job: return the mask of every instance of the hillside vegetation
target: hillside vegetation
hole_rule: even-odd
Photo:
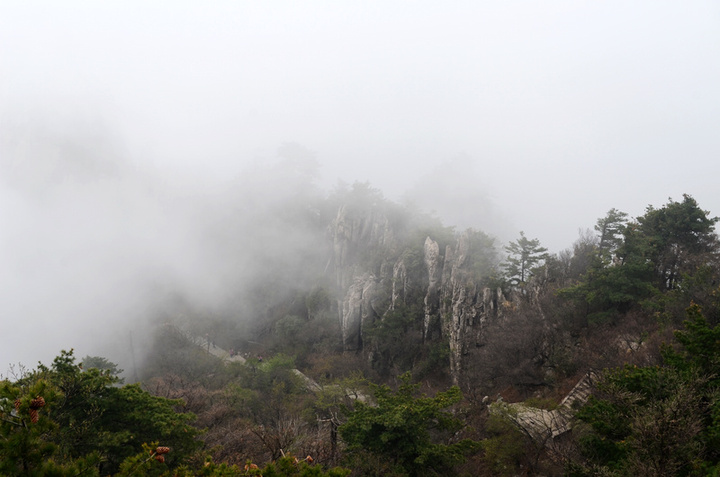
[[[720,358],[720,248],[713,218],[689,194],[633,218],[613,208],[566,250],[552,255],[540,242],[522,233],[505,247],[480,230],[457,231],[432,218],[389,201],[366,184],[356,184],[322,198],[304,191],[288,204],[276,204],[277,219],[287,228],[288,247],[278,236],[251,259],[264,271],[238,287],[236,303],[208,310],[173,295],[158,314],[156,336],[134,384],[122,384],[116,366],[99,357],[86,357],[81,367],[71,352],[64,352],[52,363],[4,380],[0,389],[0,475],[19,475],[707,475],[720,472],[720,413],[717,370]],[[564,428],[523,426],[517,412],[541,414],[556,409],[562,411]],[[592,395],[561,406],[561,401],[584,376]]]

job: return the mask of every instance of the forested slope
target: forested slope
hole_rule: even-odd
[[[77,368],[67,353],[51,366],[3,383],[4,439],[24,439],[21,453],[42,448],[36,458],[13,454],[7,444],[1,449],[7,475],[16,475],[17,465],[35,465],[47,455],[60,466],[84,465],[102,474],[121,472],[121,462],[142,451],[142,440],[173,448],[162,469],[201,468],[207,455],[236,469],[208,465],[207,470],[242,476],[248,460],[261,464],[292,454],[321,466],[343,465],[358,475],[515,475],[519,474],[624,475],[631,473],[666,475],[703,475],[717,469],[717,328],[720,317],[720,251],[713,218],[689,194],[632,218],[613,208],[566,250],[554,255],[525,233],[504,246],[480,230],[457,231],[430,217],[389,201],[366,184],[356,184],[324,198],[301,193],[290,205],[276,204],[290,236],[304,239],[285,250],[277,236],[253,259],[265,265],[264,272],[237,287],[238,304],[209,310],[173,294],[158,313],[155,341],[139,373],[140,384],[120,386],[110,374]],[[489,412],[488,403],[523,401],[526,408],[552,410],[583,376],[594,375],[590,401],[579,400],[561,409],[572,414],[566,429],[542,440],[504,413]],[[139,405],[167,406],[174,412],[158,424],[132,421],[119,411],[134,392]],[[47,431],[35,432],[23,414],[33,398],[43,395],[49,412],[40,414]],[[74,394],[67,382],[88,390],[74,411],[98,417],[75,418],[67,406]],[[207,351],[215,346],[246,359],[226,362]],[[320,384],[309,388],[295,368]],[[83,442],[89,434],[107,436],[102,442]],[[163,432],[181,432],[182,439],[174,443]],[[291,250],[293,258],[285,268],[281,258]],[[204,338],[199,346],[186,333]],[[61,433],[56,429],[73,429],[74,435]]]

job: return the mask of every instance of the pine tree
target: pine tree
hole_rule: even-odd
[[[511,284],[518,286],[524,285],[533,273],[533,270],[544,261],[548,259],[547,248],[541,247],[538,239],[528,239],[521,230],[520,238],[506,246],[505,249],[509,254],[505,263],[506,275]]]

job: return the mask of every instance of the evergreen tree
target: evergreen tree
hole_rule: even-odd
[[[613,208],[608,211],[605,217],[598,219],[594,229],[598,232],[598,247],[603,258],[610,256],[622,243],[622,236],[627,218],[627,213],[619,211]]]
[[[439,443],[455,434],[464,427],[463,422],[446,409],[460,401],[461,395],[459,388],[453,387],[432,397],[413,397],[419,386],[411,383],[411,375],[407,373],[401,377],[402,383],[397,392],[393,392],[386,386],[373,386],[376,406],[356,402],[354,411],[350,412],[347,421],[339,430],[342,437],[348,445],[348,452],[351,457],[359,457],[354,462],[358,465],[372,461],[372,457],[378,458],[378,467],[374,469],[363,468],[364,475],[454,475],[453,465],[464,462],[465,454],[480,446],[477,442],[467,439],[449,443]]]
[[[716,475],[720,468],[720,384],[716,374],[720,360],[720,326],[710,327],[697,304],[688,308],[685,329],[675,333],[680,349],[663,348],[663,365],[642,367],[630,366],[606,371],[594,395],[577,416],[592,429],[579,440],[583,459],[572,461],[570,475],[656,475],[663,476]]]
[[[586,316],[602,318],[614,317],[638,306],[650,306],[657,311],[663,308],[663,293],[678,288],[681,280],[691,278],[711,261],[718,249],[717,237],[714,232],[714,225],[718,219],[709,217],[707,211],[703,211],[692,197],[685,195],[682,202],[670,201],[660,209],[648,207],[645,214],[634,221],[625,224],[625,214],[614,209],[610,210],[605,218],[599,220],[596,229],[600,235],[597,258],[579,283],[561,291],[561,295],[575,299],[586,306]]]
[[[36,370],[14,383],[6,380],[0,385],[0,475],[66,475],[61,472],[56,474],[47,473],[48,465],[56,465],[58,469],[72,469],[82,464],[89,467],[80,474],[69,471],[68,475],[108,475],[116,472],[124,459],[141,451],[144,443],[160,440],[175,451],[168,458],[168,464],[176,466],[192,456],[201,444],[196,438],[200,432],[189,424],[195,416],[176,412],[175,408],[182,405],[181,401],[152,396],[137,385],[117,386],[119,379],[112,374],[112,366],[107,370],[92,368],[84,371],[75,361],[72,351],[63,351],[49,367],[41,365]]]
[[[649,205],[645,214],[637,219],[637,227],[633,228],[632,232],[639,235],[641,240],[636,241],[642,246],[639,250],[627,250],[626,253],[640,253],[653,263],[656,275],[657,285],[660,290],[672,290],[678,285],[683,273],[692,273],[698,264],[691,258],[716,251],[718,246],[717,237],[714,231],[715,223],[720,219],[708,217],[709,212],[702,210],[692,197],[685,194],[681,203],[671,200],[664,207],[656,209]]]
[[[541,247],[538,239],[528,239],[521,230],[520,238],[506,246],[505,249],[509,254],[507,258],[505,266],[506,270],[506,275],[512,285],[519,286],[524,285],[533,274],[533,270],[549,257],[547,253],[547,248]]]

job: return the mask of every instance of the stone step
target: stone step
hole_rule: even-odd
[[[238,354],[231,356],[229,352],[215,345],[207,338],[195,335],[187,330],[184,330],[176,326],[168,325],[172,327],[190,342],[225,362],[239,362],[245,365],[246,359]],[[323,387],[315,381],[297,369],[291,370],[305,383],[305,387],[311,392],[316,393],[322,391]],[[369,398],[356,390],[345,390],[346,395],[352,399],[364,402],[370,402]],[[332,385],[333,389],[338,386]]]

